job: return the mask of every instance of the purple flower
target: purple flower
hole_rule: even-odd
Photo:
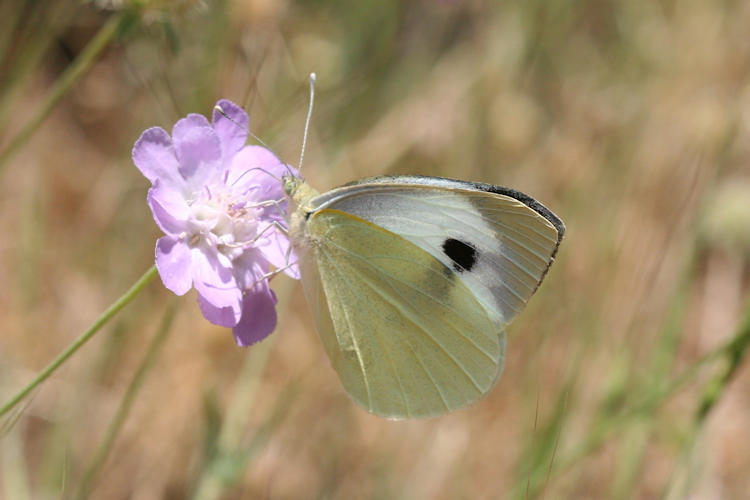
[[[135,143],[132,154],[135,165],[152,183],[147,199],[155,220],[165,234],[156,243],[156,265],[164,286],[181,296],[195,286],[202,314],[213,323],[232,328],[239,346],[246,346],[263,339],[273,331],[277,321],[275,306],[277,300],[269,285],[267,276],[271,268],[281,269],[295,280],[299,278],[293,255],[287,255],[290,241],[280,228],[286,228],[285,214],[287,205],[280,180],[283,174],[297,173],[266,149],[258,146],[246,146],[248,115],[231,101],[221,100],[217,104],[231,119],[214,110],[212,124],[203,115],[191,114],[175,123],[171,136],[160,127],[148,128]]]

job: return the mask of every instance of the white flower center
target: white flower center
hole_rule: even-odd
[[[258,203],[247,200],[247,195],[243,193],[238,193],[229,186],[220,186],[207,187],[190,203],[191,213],[192,231],[185,235],[191,246],[207,245],[212,246],[232,260],[240,256],[247,247],[256,245],[263,239],[267,223],[260,221],[264,209]]]

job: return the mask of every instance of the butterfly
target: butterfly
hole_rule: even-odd
[[[387,176],[366,179],[319,194],[298,176],[283,177],[284,190],[289,199],[291,211],[289,234],[300,268],[305,294],[324,348],[348,395],[370,413],[393,419],[436,416],[467,406],[484,397],[498,381],[503,367],[506,345],[505,327],[517,316],[543,279],[553,261],[565,230],[563,222],[542,204],[523,193],[501,186],[435,177],[411,176]]]

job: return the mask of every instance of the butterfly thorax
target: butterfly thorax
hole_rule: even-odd
[[[298,248],[304,246],[305,225],[309,215],[314,209],[310,203],[319,193],[311,187],[300,177],[286,176],[282,178],[283,188],[290,202],[290,210],[289,235],[293,245]]]

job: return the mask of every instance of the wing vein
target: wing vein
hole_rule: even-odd
[[[353,343],[357,359],[362,375],[368,399],[368,407],[372,410],[372,398],[371,389],[369,385],[369,381],[362,357],[361,351],[357,340],[353,333],[354,332],[353,323],[349,316],[349,312],[346,307],[342,307],[344,314],[344,319],[349,327],[349,331],[352,342]],[[330,260],[330,256],[324,256],[327,258]],[[322,247],[320,250],[323,251]]]
[[[492,208],[482,205],[482,210],[488,212],[512,213],[515,215],[521,215],[525,217],[529,217],[535,220],[543,219],[548,222],[544,217],[535,212],[530,208],[525,206],[527,210],[521,212],[513,210],[509,210],[502,208]],[[450,213],[446,209],[444,201],[438,202],[433,202],[429,201],[427,196],[423,196],[420,200],[426,204],[433,206],[442,213]],[[519,231],[511,226],[497,222],[497,220],[486,217],[481,218],[494,224],[505,228],[511,232],[519,234]],[[558,242],[556,238],[552,238],[540,232],[530,224],[525,225],[535,233],[546,240],[554,243]],[[393,192],[392,196],[411,201],[410,197]],[[466,212],[465,208],[459,207],[451,207],[456,211]],[[478,199],[485,202],[484,197],[468,196],[472,199]],[[433,197],[437,200],[442,197],[437,195]],[[540,259],[544,260],[544,256],[537,255]]]
[[[507,254],[504,248],[510,246],[509,244],[504,242],[497,253],[510,262],[536,282],[537,283],[542,272],[547,266],[548,259],[546,259],[537,252],[522,243],[517,239],[504,231],[503,236],[514,243],[516,247],[521,247],[527,249],[544,264],[539,265],[539,270],[535,272],[528,269],[525,265],[518,262]],[[482,234],[484,233],[474,225],[466,222],[446,212],[446,217],[449,217],[464,227],[469,227],[475,232]],[[388,215],[389,219],[396,220],[401,219],[413,225],[418,217],[411,213],[410,217],[406,217],[397,215]],[[492,261],[498,268],[503,269],[516,279],[521,281],[523,280],[506,267],[499,263],[493,257]],[[507,227],[507,226],[495,223],[494,221],[490,221],[496,226]],[[494,252],[488,252],[491,258]]]
[[[379,334],[377,334],[378,341],[386,355],[391,370],[398,384],[401,397],[407,412],[407,416],[411,416],[412,412],[401,378],[393,362],[393,358],[390,350]],[[346,283],[352,292],[356,294],[356,290],[349,279],[347,279],[346,274],[342,272],[336,265],[332,265],[333,259],[326,253],[325,257],[329,262],[328,268],[337,273],[340,279]],[[370,394],[369,383],[363,366],[362,368],[363,376],[368,392],[368,399],[370,403],[370,407],[372,410],[372,399]],[[350,323],[350,332],[354,338],[354,329]],[[360,353],[358,351],[358,360],[362,366],[362,361]],[[372,310],[372,307],[368,302],[363,300],[362,303],[368,304]],[[325,250],[321,248],[323,253]]]
[[[358,277],[374,292],[400,312],[402,316],[410,322],[446,354],[466,377],[474,386],[481,395],[483,392],[478,383],[458,359],[453,356],[440,341],[436,339],[433,335],[416,320],[413,313],[404,309],[400,304],[387,295],[382,293],[371,281],[362,276]],[[411,306],[411,310],[416,308],[411,301],[397,290],[389,283],[392,291]],[[438,301],[432,296],[417,289],[416,290],[424,295],[443,308],[448,309],[442,302]],[[454,331],[461,337],[465,339],[470,346],[475,344],[468,340],[455,326],[451,325]],[[377,269],[382,273],[388,275],[388,273],[384,273],[381,268],[368,262],[372,267]],[[395,281],[406,284],[397,278],[390,277]],[[496,361],[490,357],[490,358],[495,365]],[[438,392],[442,393],[438,386]],[[480,349],[477,350],[484,352]]]
[[[438,301],[432,296],[406,282],[393,275],[381,267],[374,264],[368,260],[334,242],[328,241],[331,245],[348,254],[353,258],[359,259],[369,266],[377,270],[377,272],[431,299],[459,317],[462,313],[443,303]],[[494,357],[470,339],[465,336],[460,330],[456,329],[460,336],[465,339],[468,343],[484,354],[487,358],[494,362]],[[413,264],[416,264],[409,259],[405,259],[392,255],[370,255],[369,259],[378,258],[386,258],[394,260],[399,260]]]

